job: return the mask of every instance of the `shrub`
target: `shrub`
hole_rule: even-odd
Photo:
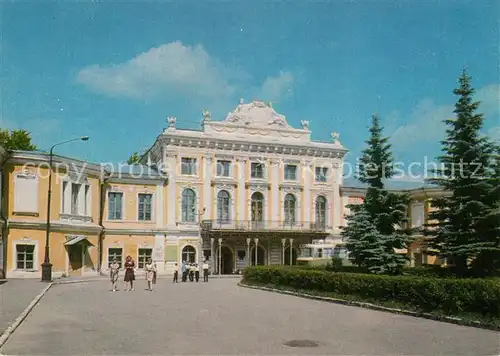
[[[500,279],[465,279],[439,278],[416,276],[393,276],[350,273],[332,272],[309,269],[267,266],[258,266],[256,267],[247,267],[243,272],[244,281],[249,283],[268,284],[290,287],[294,289],[328,292],[359,297],[369,301],[392,301],[411,306],[425,312],[440,311],[451,315],[466,312],[500,317]]]

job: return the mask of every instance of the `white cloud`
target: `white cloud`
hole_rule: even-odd
[[[442,105],[436,104],[432,99],[425,99],[420,102],[411,112],[407,117],[405,124],[398,127],[394,130],[391,137],[391,141],[395,150],[400,151],[405,151],[413,149],[417,146],[423,146],[440,141],[445,137],[446,126],[442,121],[448,118],[454,117],[454,105]],[[498,120],[499,114],[499,84],[491,84],[477,90],[474,99],[481,102],[478,111],[484,113],[486,121]],[[494,127],[488,130],[488,135],[495,137],[499,137],[500,127]],[[403,117],[398,113],[399,121],[403,121]]]
[[[500,141],[500,126],[496,126],[489,129],[487,135],[494,140],[499,141]]]
[[[186,97],[199,98],[217,101],[223,101],[238,98],[252,86],[245,83],[252,77],[240,70],[231,68],[208,54],[201,45],[187,46],[177,41],[152,48],[127,61],[121,63],[108,65],[94,65],[83,68],[77,75],[77,81],[95,92],[112,96],[117,96],[133,98],[142,98],[169,93],[175,93]],[[254,87],[252,91],[256,98],[264,100],[277,100],[284,95],[291,92],[291,86],[293,82],[293,75],[288,72],[281,72],[278,76],[266,78],[262,84]]]
[[[260,89],[259,94],[259,98],[265,100],[276,101],[283,97],[288,96],[291,94],[294,77],[290,72],[282,72],[278,76],[274,77],[268,77],[263,83]]]

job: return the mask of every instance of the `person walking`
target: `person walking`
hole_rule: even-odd
[[[179,268],[177,262],[174,265],[174,272],[173,279],[173,283],[178,283],[178,274]]]
[[[155,282],[154,278],[155,276],[156,271],[156,267],[151,258],[149,258],[149,259],[146,265],[145,264],[146,277],[148,285],[148,289],[146,290],[153,291],[153,287],[152,287]]]
[[[205,260],[202,266],[203,272],[203,276],[204,282],[208,282],[209,267],[208,260]]]
[[[126,256],[126,261],[124,265],[125,269],[125,279],[124,277],[125,285],[125,291],[129,290],[130,291],[134,291],[134,286],[133,286],[135,278],[135,264],[130,255]]]
[[[195,264],[194,265],[194,273],[196,282],[199,282],[200,275],[199,266],[197,263]]]
[[[194,280],[194,263],[191,263],[189,266],[189,278],[190,282],[193,282]]]
[[[117,286],[119,274],[119,271],[120,267],[115,257],[110,265],[110,277],[112,286],[112,290],[114,293],[117,289]]]
[[[188,267],[185,260],[184,262],[183,260],[181,269],[182,273],[182,282],[186,282],[187,280]]]

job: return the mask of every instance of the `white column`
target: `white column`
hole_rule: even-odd
[[[306,160],[303,164],[302,169],[304,181],[304,187],[303,191],[304,197],[304,217],[303,219],[305,223],[315,222],[311,217],[311,204],[314,204],[314,202],[311,203],[311,185],[312,171],[311,173],[312,166],[312,162]]]
[[[257,267],[258,263],[258,246],[259,240],[258,238],[254,238],[255,246],[255,264]]]
[[[221,256],[222,242],[222,238],[218,238],[218,270],[217,272],[220,276],[221,272]]]
[[[270,223],[274,226],[272,227],[277,226],[279,218],[279,209],[281,205],[279,197],[279,184],[280,180],[279,173],[280,175],[279,166],[279,160],[271,160],[272,168],[272,178],[271,189],[273,196],[273,200],[272,198],[273,203],[271,208],[272,210],[272,218],[273,222]]]
[[[165,273],[165,235],[162,233],[156,233],[155,238],[153,254],[152,258],[156,265],[158,273],[161,274]]]
[[[246,164],[246,159],[242,157],[237,157],[238,169],[238,189],[237,187],[238,193],[238,205],[236,213],[236,220],[245,220],[246,198],[246,190],[245,186],[246,174],[246,169],[245,162]]]
[[[212,275],[215,274],[215,258],[214,241],[215,240],[214,238],[210,238],[211,256],[210,255],[211,269],[211,273]]]
[[[251,262],[250,249],[251,238],[246,238],[247,248],[247,266],[251,266]]]
[[[71,195],[72,185],[71,181],[68,181],[66,187],[65,191],[63,192],[64,206],[64,213],[66,214],[70,214],[71,212]],[[106,210],[104,218],[107,219],[107,212]],[[107,197],[106,195],[106,199],[107,201]]]
[[[201,209],[205,208],[205,212],[203,218],[204,219],[211,219],[211,210],[213,204],[211,194],[212,189],[211,185],[212,173],[212,156],[205,155],[204,160],[204,166],[203,189],[203,196],[204,206],[199,208]]]
[[[289,264],[292,265],[293,261],[292,262],[293,252],[293,243],[294,239],[292,238],[289,239],[290,247],[290,259]]]
[[[282,247],[282,259],[281,264],[284,265],[285,259],[285,251],[286,239],[284,238],[281,239]]]
[[[156,187],[155,198],[154,196],[156,211],[155,210],[156,229],[160,229],[164,228],[164,205],[165,201],[164,197],[163,182],[156,185]]]
[[[168,180],[168,195],[166,201],[168,202],[168,206],[167,210],[168,214],[167,220],[167,224],[170,228],[174,228],[176,225],[176,215],[177,205],[178,201],[176,191],[176,180],[177,166],[176,155],[167,157],[166,169],[169,175]]]

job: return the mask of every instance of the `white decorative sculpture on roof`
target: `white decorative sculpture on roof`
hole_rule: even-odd
[[[308,130],[309,122],[308,120],[301,120],[301,124],[303,129],[306,130]]]
[[[272,125],[277,125],[281,127],[289,127],[289,126],[284,115],[278,114],[273,108],[262,101],[255,100],[250,103],[240,103],[234,111],[228,114],[225,121],[230,123],[234,123],[263,128],[264,127]]]
[[[167,117],[167,121],[169,126],[169,128],[175,128],[176,121],[176,117]]]
[[[240,105],[244,104],[244,100],[242,97],[239,101],[239,103]]]
[[[203,110],[202,114],[203,116],[203,120],[205,121],[209,121],[211,119],[211,115],[210,111],[206,110]]]
[[[331,136],[333,143],[339,143],[339,140],[340,134],[336,132],[332,132],[331,135]]]

